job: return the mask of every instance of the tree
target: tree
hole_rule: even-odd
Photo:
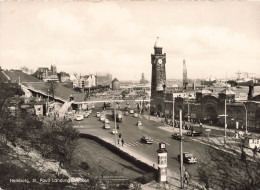
[[[214,143],[209,147],[204,160],[200,164],[198,168],[198,177],[200,181],[204,183],[207,189],[211,188],[215,189],[246,190],[255,190],[260,188],[260,163],[259,158],[252,157],[248,155],[245,151],[244,142],[241,142],[234,145],[230,145],[228,144],[219,146],[219,144]],[[219,149],[213,148],[218,145],[219,147],[223,147],[223,149]]]
[[[0,132],[5,135],[6,142],[6,144],[8,140],[12,142],[14,142],[16,138],[17,130],[17,122],[19,110],[19,105],[22,101],[22,99],[18,96],[23,95],[23,92],[17,83],[0,83]]]
[[[43,128],[39,141],[38,139],[37,148],[45,158],[50,158],[54,159],[59,162],[60,167],[62,164],[68,166],[70,165],[74,151],[75,151],[78,144],[79,134],[77,130],[72,127],[72,122],[70,121],[52,121],[48,124],[45,124],[44,129]]]

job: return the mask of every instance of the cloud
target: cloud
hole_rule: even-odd
[[[44,27],[51,32],[65,34],[76,35],[81,32],[83,32],[83,23],[82,23],[75,17],[69,14],[63,13],[62,12],[62,11],[56,8],[52,8],[48,9],[44,9],[39,12],[37,16],[38,19],[41,23],[42,21],[43,27]]]

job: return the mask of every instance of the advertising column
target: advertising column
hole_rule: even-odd
[[[159,177],[159,181],[162,182],[166,182],[167,180],[167,154],[166,147],[165,143],[161,143],[163,142],[159,143],[159,149],[157,150],[158,156],[158,163]]]

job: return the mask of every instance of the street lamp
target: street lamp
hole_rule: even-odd
[[[246,131],[245,131],[247,135],[248,130],[247,132],[247,109],[244,102],[242,102],[243,105],[245,109],[246,113]]]
[[[224,116],[225,120],[224,134],[224,144],[226,144],[226,134],[227,122],[227,118],[226,117],[228,116],[226,112],[227,112],[226,105],[226,98],[225,100],[225,104],[224,108],[225,106],[225,111],[224,115],[218,115],[220,118],[220,116]]]
[[[175,115],[174,111],[175,113],[174,105],[175,101],[174,94],[173,95],[173,108],[172,117],[173,129],[175,126],[174,127],[175,120]]]
[[[185,188],[184,187],[183,180],[183,156],[182,141],[182,111],[180,108],[180,112],[179,115],[180,113],[179,119],[180,117],[180,173],[181,189]]]
[[[115,131],[117,131],[117,126],[116,126],[116,101],[114,100],[114,122],[115,122]],[[115,132],[115,146],[117,146],[117,133]],[[114,99],[114,98],[113,98]]]
[[[49,88],[47,91],[48,93],[47,106],[47,112],[49,115]]]

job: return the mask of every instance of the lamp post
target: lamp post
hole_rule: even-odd
[[[181,109],[179,114],[180,122],[180,173],[181,189],[185,188],[184,187],[183,180],[183,157],[182,142],[182,111]]]
[[[49,88],[47,91],[48,93],[47,106],[47,112],[49,115]]]
[[[116,132],[117,131],[116,120],[116,103],[114,100],[114,118],[115,126],[115,130]],[[115,142],[115,146],[117,146],[117,134],[115,131]]]
[[[226,134],[227,122],[227,118],[226,117],[228,116],[226,112],[227,112],[226,105],[226,98],[225,100],[224,108],[225,110],[224,115],[218,115],[220,118],[220,116],[224,116],[224,122],[225,120],[224,124],[225,122],[224,131],[224,144],[226,144]]]
[[[248,130],[247,132],[247,109],[244,102],[242,102],[243,105],[245,109],[246,113],[246,131],[245,131],[247,135]]]
[[[175,101],[174,94],[173,95],[173,109],[172,116],[173,128],[176,126],[174,126],[175,120],[175,115],[174,111],[175,113],[174,105]]]
[[[227,115],[226,110],[227,112],[226,107],[226,98],[225,101],[225,130],[224,134],[225,132],[224,137],[224,144],[226,144],[226,134],[227,122],[226,119],[227,121],[226,116],[227,116],[226,113]]]

